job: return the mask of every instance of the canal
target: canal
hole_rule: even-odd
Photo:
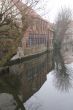
[[[69,64],[66,65],[68,74],[64,74],[66,75],[56,73],[56,71],[54,70],[50,71],[51,67],[51,55],[47,53],[43,53],[45,54],[39,55],[36,57],[32,58],[31,57],[29,61],[28,58],[22,62],[21,60],[19,64],[17,64],[17,63],[13,65],[13,62],[9,68],[9,74],[19,74],[21,78],[21,84],[22,82],[20,89],[20,94],[26,108],[26,110],[73,110],[73,63]],[[1,110],[14,110],[13,101],[12,97],[5,94],[0,94],[0,106]]]
[[[5,75],[7,79],[7,74],[8,76],[11,75],[16,75],[20,77],[20,80],[21,84],[19,90],[19,96],[23,102],[25,102],[35,93],[40,89],[46,80],[47,78],[47,74],[51,69],[51,53],[46,51],[45,52],[37,54],[30,56],[28,56],[24,58],[15,60],[16,61],[10,61],[8,64],[8,69],[7,68],[6,73],[4,69],[3,74],[0,74],[0,79],[2,76],[2,79],[4,75]],[[3,110],[14,110],[15,106],[13,106],[13,103],[15,103],[13,100],[12,96],[8,96],[10,95],[3,93],[5,94],[0,94],[0,108]],[[15,89],[16,88],[17,80],[16,82],[14,78],[13,80],[8,79],[10,80],[10,84],[15,85]],[[0,89],[1,91],[1,87]],[[8,71],[8,74],[7,72]]]
[[[69,75],[65,74],[65,76],[57,74],[55,70],[54,72],[54,70],[48,73],[46,82],[43,85],[40,90],[31,97],[25,104],[25,105],[27,109],[28,110],[73,110],[73,63],[66,65],[67,66],[68,74]]]
[[[33,57],[31,56],[30,58],[28,57],[22,59],[16,60],[16,63],[15,61],[10,62],[11,66],[9,66],[9,74],[16,74],[20,76],[21,78],[20,77],[21,81],[21,84],[20,93],[22,97],[22,99],[24,102],[31,96],[40,89],[40,88],[46,80],[47,76],[46,78],[47,73],[51,70],[51,57],[50,53],[46,51],[46,52],[41,54],[35,55]],[[14,62],[14,65],[13,63]]]

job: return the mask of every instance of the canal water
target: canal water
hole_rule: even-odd
[[[46,80],[47,77],[46,76],[49,71],[50,71],[51,67],[51,60],[49,56],[50,55],[46,53],[46,54],[41,55],[41,56],[39,55],[38,57],[32,58],[29,60],[27,58],[26,62],[24,59],[24,61],[19,63],[20,64],[17,64],[10,66],[9,70],[10,74],[19,74],[19,75],[21,78],[21,90],[20,88],[21,92],[20,90],[23,100],[25,101],[37,91],[38,91],[43,84]]]
[[[12,62],[11,66],[9,66],[9,74],[7,75],[11,74],[15,74],[19,75],[20,79],[21,79],[21,83],[20,90],[19,89],[20,93],[20,96],[23,101],[24,102],[30,98],[33,94],[39,90],[46,80],[47,78],[46,76],[49,71],[50,71],[51,67],[51,57],[49,55],[51,54],[45,53],[44,54],[36,56],[37,57],[31,58],[27,58],[27,60],[25,59],[20,59]],[[0,109],[3,110],[7,110],[11,109],[9,110],[14,110],[12,107],[13,104],[11,103],[15,101],[11,101],[14,100],[10,98],[12,97],[5,94],[0,94]],[[4,109],[3,107],[4,105]],[[13,64],[14,63],[16,64]]]
[[[20,91],[20,92],[22,95],[23,100],[27,102],[24,103],[24,105],[26,108],[26,110],[73,110],[73,63],[66,65],[68,74],[62,75],[55,72],[57,71],[53,70],[50,72],[49,73],[50,67],[50,56],[49,58],[48,54],[43,54],[43,55],[30,60],[24,61],[21,63],[10,66],[9,70],[10,74],[18,74],[23,77],[21,78],[22,84]],[[15,106],[13,106],[13,103],[15,103],[12,97],[12,96],[4,94],[0,94],[0,109],[3,110],[14,110]]]
[[[67,65],[66,64],[67,68],[68,75],[65,75],[65,76],[57,74],[56,71],[52,70],[54,71],[49,72],[47,76],[47,80],[38,92],[31,97],[24,105],[26,106],[27,110],[73,110],[73,63]]]
[[[53,70],[50,72],[49,73],[51,66],[51,57],[50,59],[49,54],[46,53],[42,55],[29,60],[28,59],[25,61],[18,63],[20,64],[11,65],[9,68],[9,74],[18,74],[21,78],[21,84],[22,82],[20,89],[20,93],[24,102],[25,102],[24,104],[26,108],[26,110],[73,110],[73,63],[66,65],[68,74],[63,75],[61,74],[56,73],[56,72],[57,71]],[[15,104],[13,107],[13,105],[15,102],[12,96],[9,95],[4,93],[5,94],[0,94],[0,109],[3,110],[14,110],[15,108]]]

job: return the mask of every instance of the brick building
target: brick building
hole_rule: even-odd
[[[24,19],[24,14],[26,18],[25,17],[25,22],[26,22],[28,26],[25,32],[25,25],[23,29],[22,45],[23,50],[25,50],[27,48],[34,48],[34,47],[38,48],[38,46],[41,47],[42,46],[47,48],[48,47],[50,49],[52,49],[52,45],[53,33],[54,32],[52,28],[52,24],[43,19],[42,17],[35,12],[32,8],[27,6],[23,3],[20,1],[16,3],[16,1],[17,1],[19,0],[13,0],[13,2],[17,4],[15,4],[16,6],[20,11],[23,19]],[[23,10],[25,11],[22,11]]]
[[[25,47],[30,47],[38,45],[42,46],[40,45],[45,44],[43,45],[47,47],[48,46],[49,46],[51,50],[52,46],[53,32],[53,30],[50,25],[52,24],[48,22],[40,17],[36,14],[36,17],[33,13],[33,15],[31,15],[32,20],[30,25],[24,34],[24,36],[22,40],[22,47],[27,48]]]

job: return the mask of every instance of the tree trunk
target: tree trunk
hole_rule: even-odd
[[[26,110],[24,106],[22,101],[20,100],[18,95],[14,94],[13,95],[13,96],[17,103],[17,107],[16,110],[18,110],[19,107],[21,110]]]

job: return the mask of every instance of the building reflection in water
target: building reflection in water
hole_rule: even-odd
[[[10,74],[14,74],[12,73],[16,74],[20,74],[21,77],[22,75],[21,79],[21,84],[22,82],[21,87],[21,88],[20,92],[24,101],[25,101],[37,91],[38,91],[43,84],[46,80],[46,76],[49,71],[50,71],[51,67],[51,59],[49,55],[50,54],[45,53],[47,54],[44,54],[38,57],[34,58],[30,60],[24,61],[24,62],[19,64],[13,65],[10,67]]]

